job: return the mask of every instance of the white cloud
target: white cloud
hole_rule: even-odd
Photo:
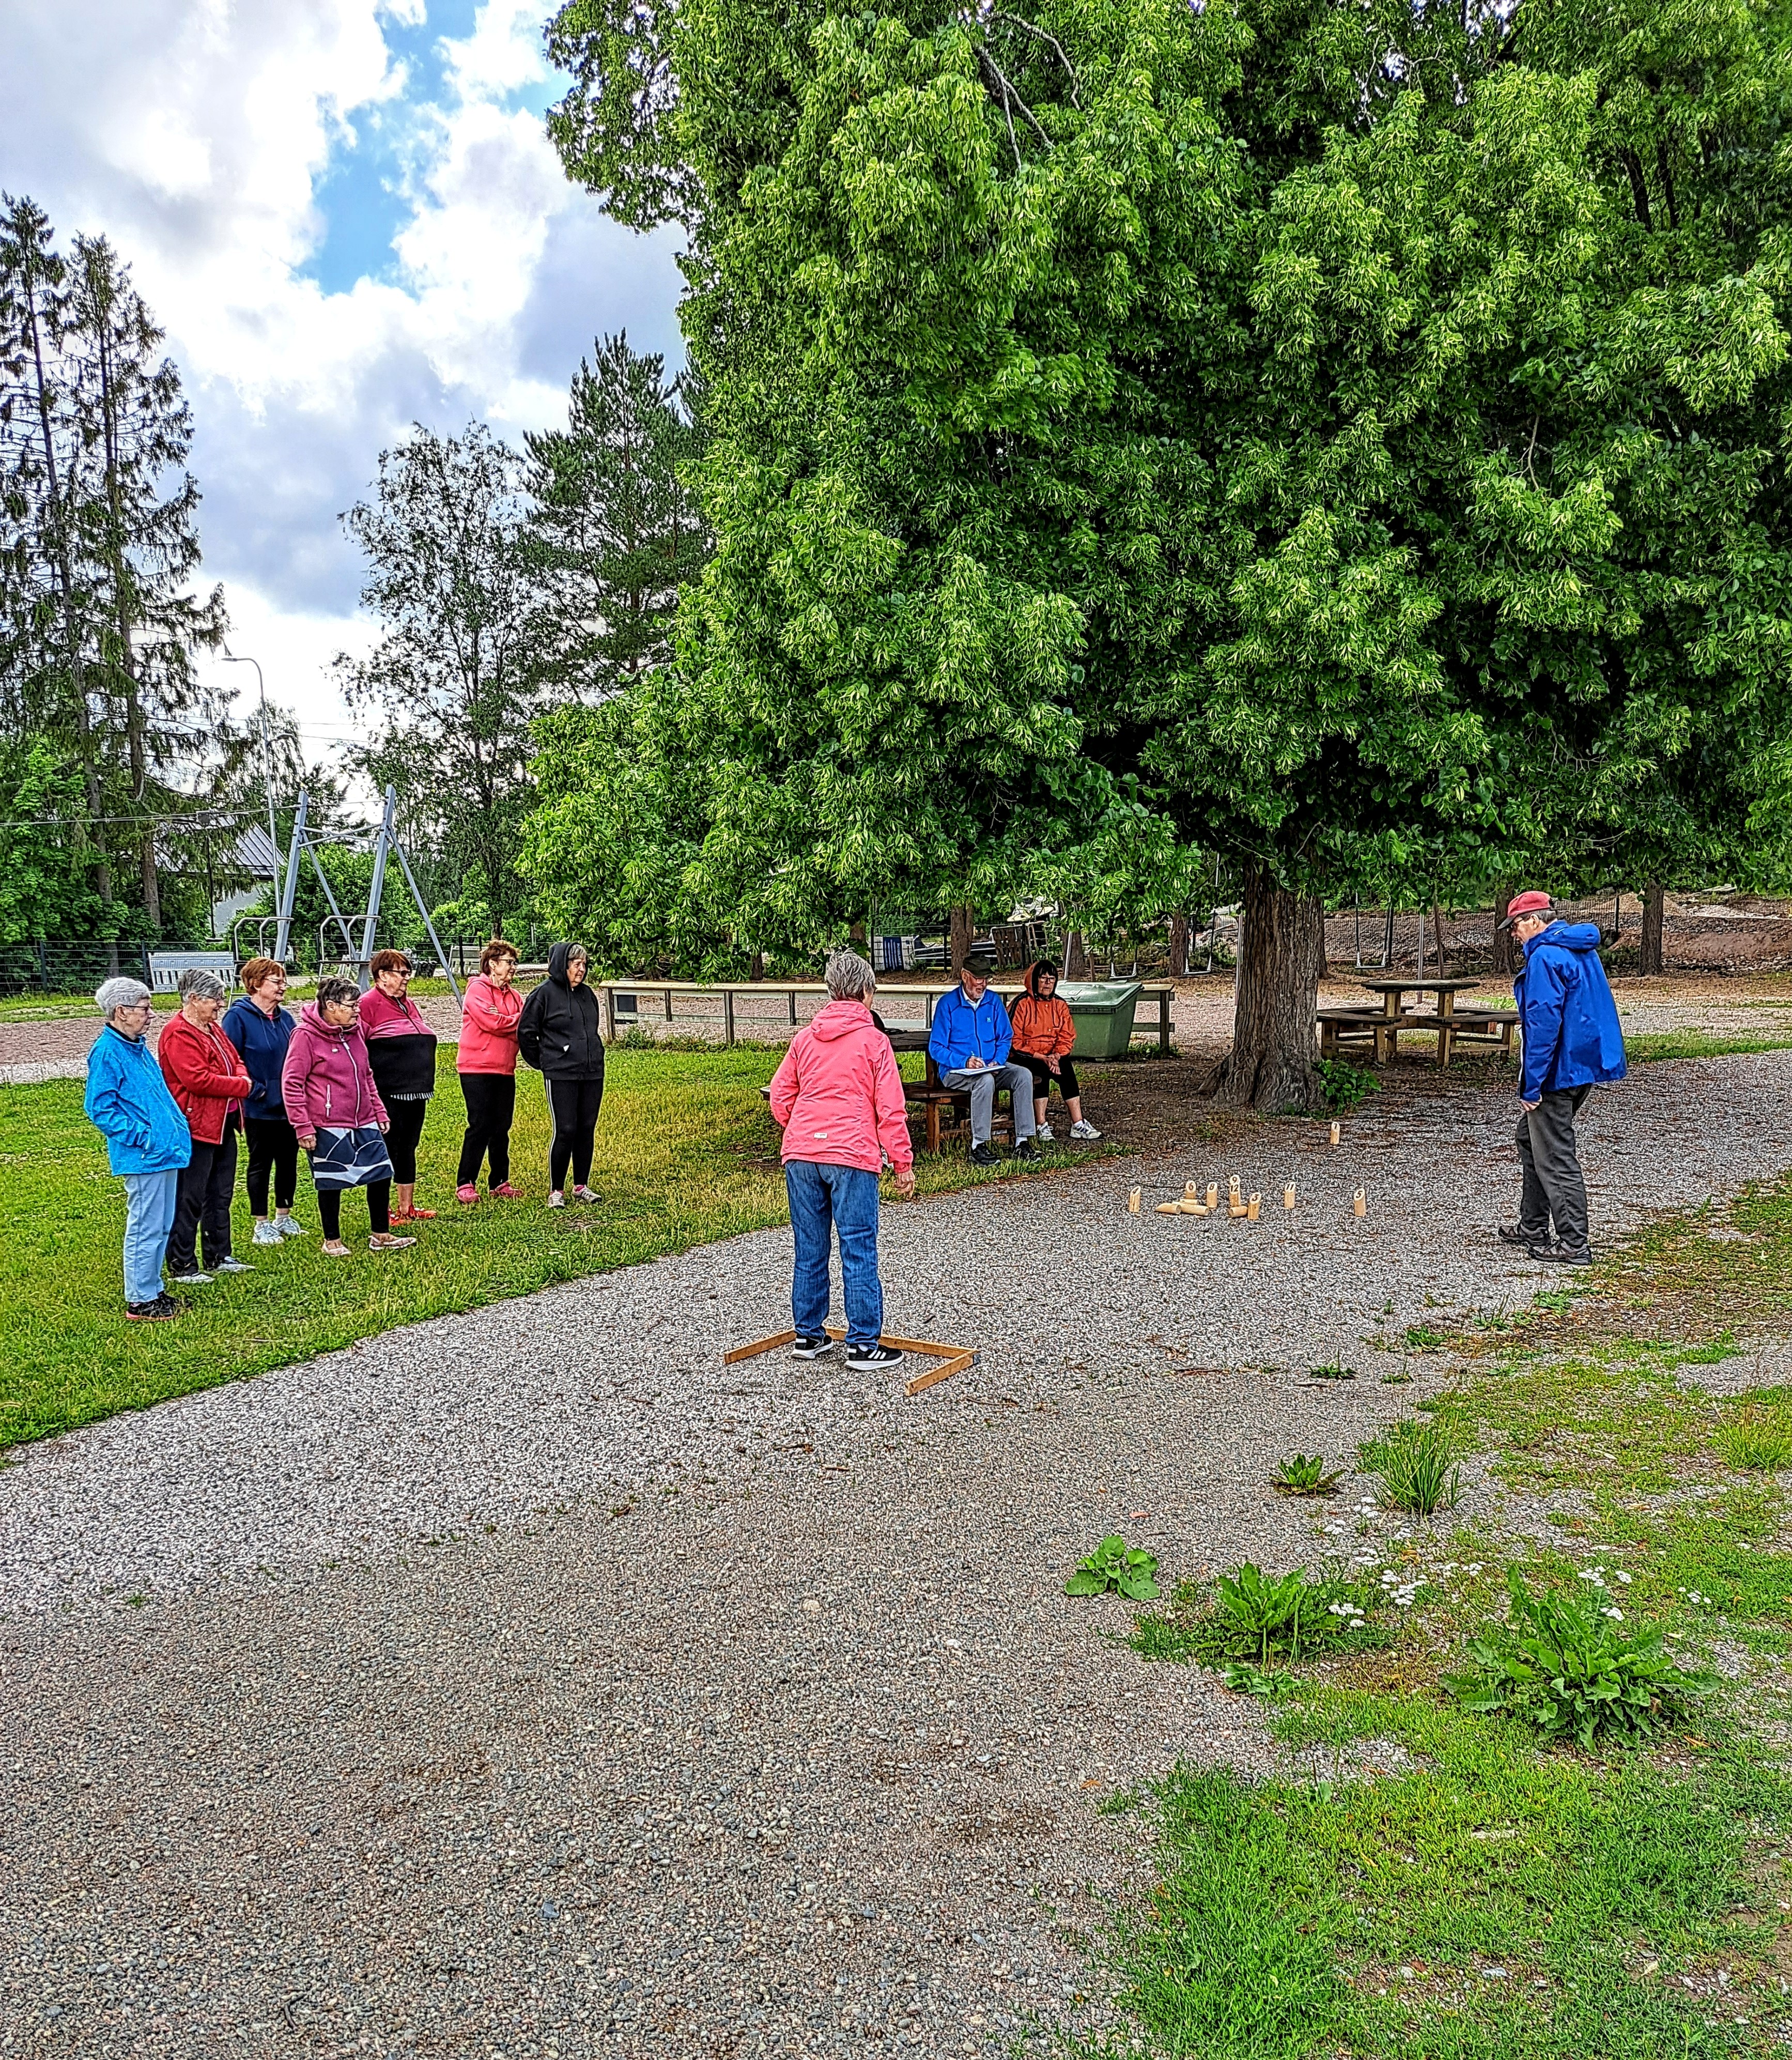
[[[75,34],[57,0],[10,0],[8,118],[0,133],[0,187],[38,198],[65,238],[78,230],[110,234],[168,333],[194,409],[207,577],[224,579],[240,648],[261,657],[274,697],[296,704],[320,735],[349,727],[323,667],[337,647],[363,648],[371,629],[353,613],[360,571],[337,519],[373,477],[377,453],[417,419],[449,429],[482,414],[513,433],[558,417],[568,376],[598,329],[628,325],[633,341],[676,355],[674,244],[619,230],[565,180],[537,114],[517,99],[546,98],[539,0],[449,1],[374,0],[282,0],[277,6],[213,0],[89,0]],[[335,237],[367,257],[363,275],[330,291],[305,270]],[[439,36],[444,5],[459,6],[461,35]]]

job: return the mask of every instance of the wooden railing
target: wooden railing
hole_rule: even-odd
[[[828,992],[824,983],[758,981],[715,984],[619,980],[598,984],[605,1036],[613,1041],[621,1029],[640,1026],[651,1008],[668,1024],[676,1024],[675,1000],[709,1003],[712,1008],[696,1020],[712,1024],[718,1020],[713,1004],[719,1004],[722,1041],[731,1047],[738,1040],[742,1020],[770,1032],[800,1027],[799,1000],[824,1004]],[[956,984],[949,980],[938,984],[880,986],[875,998],[878,1012],[891,1027],[930,1028],[935,1005]],[[1171,1049],[1174,988],[1169,984],[1145,984],[1141,986],[1133,1038],[1156,1036],[1161,1051]],[[1020,984],[993,981],[991,988],[1010,1003],[1023,992]],[[741,1009],[741,1002],[781,1005],[775,1015]],[[1154,998],[1158,1007],[1155,1022],[1139,1020]],[[924,1016],[915,1015],[916,1004],[924,1008]]]

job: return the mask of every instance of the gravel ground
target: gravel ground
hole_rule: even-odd
[[[1335,1153],[1309,1124],[1263,1124],[1237,1148],[972,1191],[886,1215],[891,1326],[980,1345],[981,1364],[910,1402],[892,1381],[771,1356],[722,1369],[720,1347],[783,1323],[788,1236],[768,1232],[413,1331],[28,1448],[0,1475],[0,2054],[525,2054],[993,2053],[1024,2022],[1099,2018],[1102,1990],[1076,1941],[1143,1873],[1138,1820],[1093,1806],[1176,1759],[1265,1766],[1260,1717],[1195,1670],[1147,1667],[1111,1641],[1124,1612],[1062,1598],[1064,1572],[1108,1528],[1152,1545],[1171,1577],[1252,1558],[1283,1566],[1323,1549],[1320,1519],[1263,1490],[1273,1461],[1293,1447],[1341,1453],[1443,1377],[1425,1358],[1403,1387],[1375,1378],[1399,1363],[1365,1344],[1449,1311],[1521,1305],[1555,1277],[1510,1257],[1491,1236],[1515,1184],[1507,1100],[1466,1094],[1359,1116]],[[1789,1053],[1652,1067],[1589,1107],[1584,1144],[1601,1232],[1784,1168]],[[1254,1227],[1127,1216],[1123,1196],[1236,1172],[1273,1204]],[[1361,1369],[1353,1383],[1310,1382],[1307,1369],[1340,1358]]]

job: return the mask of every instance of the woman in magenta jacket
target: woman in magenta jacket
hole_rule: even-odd
[[[509,1180],[509,1135],[514,1116],[519,1022],[524,1003],[513,986],[519,956],[515,946],[501,937],[491,939],[481,951],[480,974],[469,981],[463,999],[461,1032],[456,1064],[468,1116],[458,1168],[456,1200],[465,1205],[478,1203],[477,1179],[482,1160],[489,1158],[489,1192],[494,1199],[519,1199]]]
[[[770,1111],[784,1130],[782,1150],[795,1244],[792,1303],[796,1358],[818,1359],[832,1348],[825,1328],[830,1291],[830,1225],[838,1235],[847,1324],[846,1363],[853,1369],[883,1367],[900,1359],[900,1351],[880,1343],[884,1301],[877,1261],[879,1173],[886,1155],[895,1172],[898,1193],[912,1197],[916,1184],[903,1088],[888,1040],[874,1021],[869,1004],[876,980],[869,964],[851,952],[832,956],[825,973],[831,1000],[794,1039],[770,1086]]]
[[[411,1246],[416,1240],[390,1232],[390,1202],[393,1165],[385,1143],[389,1118],[374,1080],[358,1013],[359,992],[353,981],[332,976],[318,981],[316,1000],[305,1007],[289,1042],[281,1076],[281,1102],[311,1164],[327,1256],[344,1259],[349,1255],[340,1232],[341,1193],[350,1186],[366,1188],[370,1220],[369,1250],[382,1252]]]

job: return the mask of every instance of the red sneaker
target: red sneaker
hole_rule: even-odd
[[[476,1205],[479,1200],[479,1194],[476,1185],[469,1183],[458,1187],[456,1192],[457,1202],[464,1205]]]
[[[508,1180],[493,1186],[489,1191],[492,1196],[496,1199],[509,1200],[519,1200],[524,1197]]]

